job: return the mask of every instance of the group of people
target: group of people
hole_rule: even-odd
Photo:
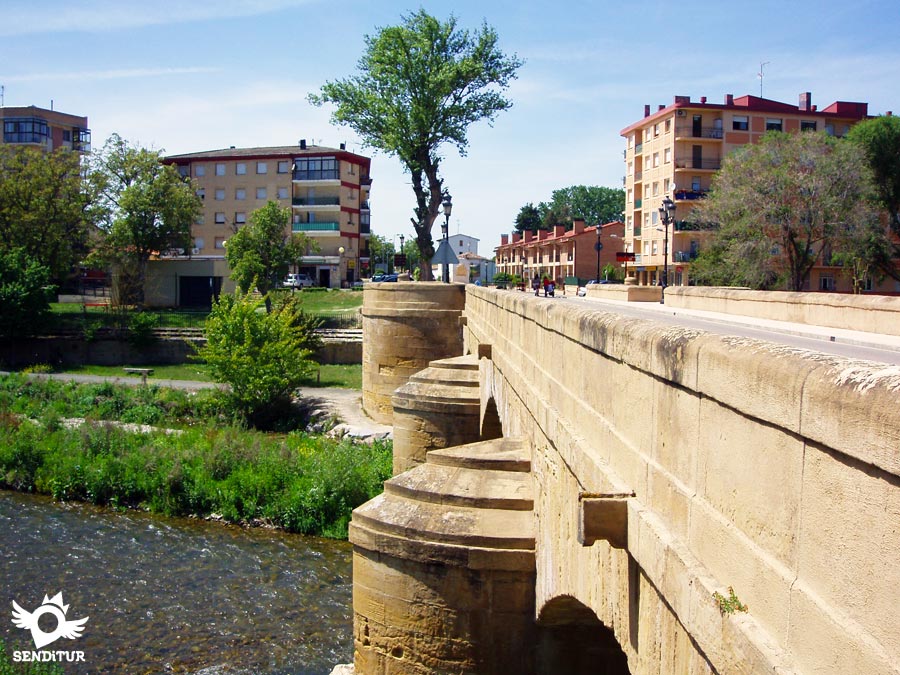
[[[545,297],[555,297],[555,285],[554,281],[545,276],[542,281],[538,274],[535,274],[532,280],[532,288],[535,292],[535,296],[539,296],[540,294],[541,287],[543,287]]]

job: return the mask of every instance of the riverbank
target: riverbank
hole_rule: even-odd
[[[83,384],[9,376],[0,378],[0,488],[47,494],[59,500],[75,500],[121,508],[133,508],[168,515],[220,518],[233,523],[268,525],[299,533],[345,538],[352,509],[379,494],[391,470],[391,445],[389,441],[358,442],[349,437],[335,438],[298,432],[271,435],[248,430],[235,424],[214,389],[193,392],[153,387],[130,388],[109,383]],[[113,421],[152,425],[154,430],[141,432],[119,428]],[[68,429],[62,418],[85,417],[85,425]],[[178,436],[164,432],[169,427],[182,430]]]

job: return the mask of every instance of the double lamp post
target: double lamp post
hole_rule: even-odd
[[[665,290],[668,284],[668,238],[669,226],[675,222],[675,217],[676,205],[670,197],[666,196],[663,200],[661,206],[658,208],[664,232],[664,260],[661,284],[661,292],[660,303],[664,305],[664,300]]]

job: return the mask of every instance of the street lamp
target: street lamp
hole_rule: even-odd
[[[595,279],[598,284],[600,280],[600,255],[603,245],[601,242],[601,226],[599,221],[596,226],[596,233],[597,239],[595,244],[595,248],[597,255],[597,269]]]
[[[449,226],[449,218],[451,214],[452,206],[452,201],[450,193],[445,193],[443,204],[442,203],[445,220],[442,226],[442,233],[444,241],[447,242],[447,246],[449,246],[448,236]],[[443,271],[443,283],[449,283],[449,264],[445,263]]]
[[[663,200],[659,210],[664,232],[664,259],[661,296],[660,303],[664,305],[664,299],[665,289],[668,284],[668,239],[669,225],[674,223],[676,205],[667,195]]]

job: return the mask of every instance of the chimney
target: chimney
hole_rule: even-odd
[[[800,93],[799,100],[799,110],[803,112],[807,112],[811,110],[811,92]]]
[[[573,221],[573,230],[572,230],[574,234],[578,234],[584,231],[585,225],[585,221],[581,218],[574,218]]]
[[[301,139],[300,142],[300,148],[301,150],[305,150],[307,148],[306,139]]]
[[[725,97],[725,105],[730,106],[734,105],[734,99],[732,94],[726,94]]]
[[[340,150],[346,150],[346,144],[345,142],[341,142],[339,146]]]
[[[649,117],[650,115],[650,105],[648,104],[644,106],[644,117]]]
[[[811,107],[811,111],[814,112],[818,111],[817,110],[817,105],[812,105]]]
[[[508,245],[509,241],[509,235],[507,234],[501,234],[501,246],[503,246]]]
[[[664,110],[665,106],[664,104],[659,104],[658,107],[658,111]]]
[[[562,237],[565,233],[565,226],[563,225],[555,225],[554,227],[554,231],[553,233],[554,237]]]
[[[523,233],[524,242],[531,242],[534,236],[533,232],[530,230],[525,230]]]
[[[522,233],[518,232],[514,232],[512,235],[512,243],[516,243],[522,240]]]
[[[700,103],[702,104],[706,104],[707,100],[707,98],[706,96],[702,96],[700,99]]]

